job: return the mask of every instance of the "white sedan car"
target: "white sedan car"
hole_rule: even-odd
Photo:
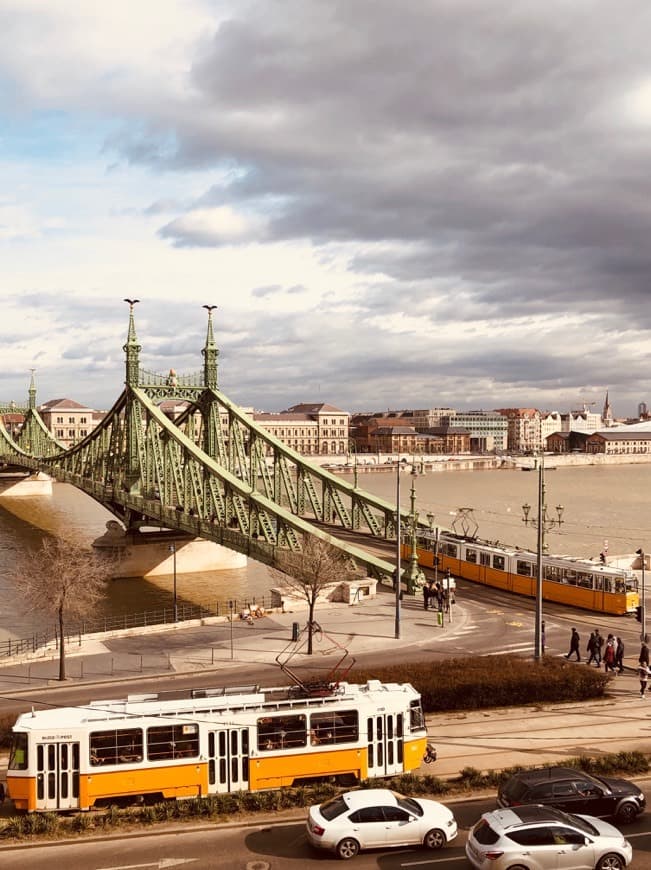
[[[451,811],[440,803],[426,799],[407,797],[388,789],[379,788],[346,792],[334,797],[322,804],[310,808],[307,823],[307,839],[314,847],[333,851],[342,859],[352,858],[362,849],[376,849],[421,845],[431,849],[439,849],[457,836],[457,824]]]

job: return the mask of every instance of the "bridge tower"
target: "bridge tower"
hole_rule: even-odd
[[[218,307],[213,305],[206,305],[202,306],[208,311],[208,323],[206,341],[204,348],[202,350],[202,355],[204,359],[204,385],[207,389],[216,390],[218,387],[218,372],[217,361],[219,353],[214,337],[212,317],[212,312]]]
[[[131,390],[138,387],[139,375],[139,354],[141,350],[136,334],[134,316],[134,305],[140,301],[136,299],[124,299],[130,306],[128,333],[126,343],[123,347],[126,355],[126,421],[127,443],[127,466],[125,470],[125,484],[128,490],[140,479],[138,448],[138,436],[136,428],[139,424],[139,420]]]

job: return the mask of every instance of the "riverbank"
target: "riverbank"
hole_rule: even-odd
[[[503,470],[531,470],[537,467],[537,457],[532,455],[514,456],[437,456],[402,454],[367,456],[315,457],[311,457],[312,461],[334,474],[351,474],[356,469],[364,474],[373,473],[394,473],[396,462],[401,461],[409,471],[415,464],[418,471],[433,472]],[[626,465],[651,464],[651,454],[629,454],[617,455],[595,454],[565,454],[545,453],[545,467],[548,471],[558,467],[610,467]]]

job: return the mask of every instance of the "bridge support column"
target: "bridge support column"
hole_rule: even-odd
[[[23,497],[52,495],[52,478],[41,472],[25,477],[23,475],[0,477],[0,496]]]
[[[176,573],[181,574],[198,572],[215,571],[246,567],[247,557],[213,542],[168,530],[158,531],[125,531],[121,524],[114,520],[107,522],[107,532],[93,542],[93,548],[109,552],[118,556],[116,567],[113,573],[113,578],[148,577],[173,574],[174,554],[170,548],[174,543],[176,554]]]

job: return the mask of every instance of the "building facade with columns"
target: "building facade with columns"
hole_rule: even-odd
[[[350,450],[349,436],[350,414],[334,406],[323,403],[301,403],[279,413],[257,412],[252,414],[253,420],[264,427],[273,436],[302,455],[346,455]]]
[[[103,419],[104,413],[96,411],[68,398],[50,400],[40,405],[37,410],[47,428],[57,440],[66,446],[71,446],[86,437]]]

